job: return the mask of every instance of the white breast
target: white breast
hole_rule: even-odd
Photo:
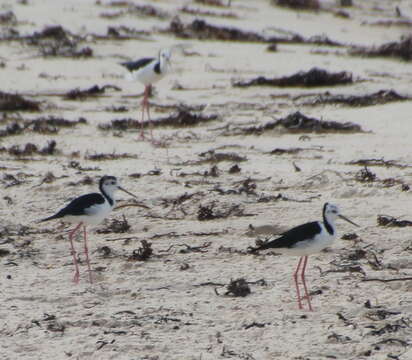
[[[142,83],[147,86],[148,85],[156,83],[164,77],[166,73],[166,67],[163,67],[161,73],[157,73],[153,70],[157,62],[156,60],[155,62],[153,62],[149,65],[132,73],[132,75],[133,79],[138,81]]]

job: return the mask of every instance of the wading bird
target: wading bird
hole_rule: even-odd
[[[252,253],[269,249],[281,254],[296,256],[300,256],[297,267],[293,275],[296,288],[299,309],[303,309],[302,303],[302,299],[307,299],[309,310],[313,311],[305,279],[305,272],[308,260],[308,256],[321,251],[332,244],[336,237],[336,233],[335,220],[339,217],[356,226],[359,226],[341,214],[337,206],[326,202],[323,207],[323,222],[319,221],[309,222],[295,227],[282,234],[274,240],[270,240],[255,248],[249,248]],[[305,295],[301,298],[298,279],[299,274],[303,285]]]
[[[125,67],[130,71],[132,79],[140,82],[145,86],[143,99],[141,105],[142,109],[141,128],[140,138],[145,140],[144,131],[144,121],[145,109],[147,114],[150,128],[151,139],[153,143],[153,125],[150,118],[149,102],[148,99],[151,93],[152,85],[162,79],[166,75],[170,67],[171,49],[161,49],[157,58],[149,57],[145,57],[135,61],[124,62],[120,64]]]
[[[73,280],[75,283],[79,283],[79,269],[76,256],[73,240],[74,235],[83,225],[84,249],[89,275],[90,284],[93,282],[92,278],[87,241],[86,225],[96,225],[102,222],[114,208],[115,204],[114,194],[116,190],[121,190],[136,198],[136,196],[120,186],[118,180],[113,176],[103,176],[99,182],[99,187],[100,193],[91,193],[83,195],[74,199],[70,203],[55,214],[38,222],[43,222],[56,219],[60,219],[72,223],[77,223],[77,226],[69,233],[69,237],[75,270],[75,274]],[[139,204],[138,206],[147,207]]]

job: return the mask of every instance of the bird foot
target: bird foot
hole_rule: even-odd
[[[313,310],[310,300],[310,296],[305,295],[299,298],[298,299],[298,304],[299,310],[305,310],[303,305],[302,304],[302,300],[306,300],[308,304],[308,310],[312,312]]]
[[[157,140],[153,138],[150,141],[150,143],[155,147],[162,147],[164,144],[159,140]]]
[[[145,141],[149,142],[155,147],[164,147],[165,144],[162,141],[154,139],[155,138],[151,137],[150,138],[144,135],[146,134],[142,133],[141,133],[137,139],[137,141]]]
[[[80,276],[78,272],[76,272],[73,278],[73,281],[76,285],[77,283],[78,285],[79,281]]]

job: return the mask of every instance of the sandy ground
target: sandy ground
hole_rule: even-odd
[[[383,227],[376,224],[379,213],[411,221],[412,152],[411,100],[365,107],[337,105],[307,106],[304,101],[307,94],[333,94],[362,95],[392,89],[405,96],[412,96],[410,63],[396,59],[348,56],[350,45],[372,46],[398,40],[411,31],[411,25],[377,26],[376,21],[396,21],[395,4],[406,20],[412,18],[412,4],[407,0],[354,1],[354,7],[341,8],[333,1],[322,2],[324,10],[312,13],[276,7],[265,0],[233,0],[230,8],[205,6],[189,1],[146,1],[167,13],[166,19],[129,13],[105,0],[32,0],[24,1],[1,0],[0,13],[13,10],[18,23],[0,25],[3,32],[11,26],[23,36],[41,31],[45,26],[58,25],[86,39],[79,45],[93,48],[92,58],[41,57],[38,48],[18,41],[0,41],[0,91],[23,94],[27,99],[41,101],[41,113],[7,112],[0,121],[2,130],[14,120],[23,124],[40,116],[54,116],[74,120],[84,117],[88,123],[60,129],[57,134],[43,134],[31,131],[0,138],[1,148],[34,143],[40,148],[55,139],[58,152],[52,156],[35,155],[21,158],[0,152],[0,251],[0,359],[203,359],[412,359],[412,280],[366,281],[372,279],[404,279],[412,276],[412,239],[410,227]],[[291,275],[298,258],[246,255],[247,247],[255,244],[256,235],[246,235],[250,224],[258,228],[267,225],[284,230],[301,223],[320,218],[322,205],[327,201],[338,204],[344,214],[361,225],[360,229],[339,221],[339,237],[332,249],[310,257],[307,279],[313,295],[314,312],[298,310]],[[160,48],[184,44],[185,52],[173,52],[173,72],[159,83],[151,100],[153,119],[168,116],[175,111],[165,105],[204,106],[203,115],[218,115],[218,120],[186,128],[156,127],[155,136],[166,144],[162,148],[137,140],[138,131],[100,131],[97,126],[121,118],[140,119],[139,105],[142,85],[126,81],[119,61],[155,55]],[[82,277],[79,285],[72,284],[73,268],[66,228],[60,222],[36,224],[37,219],[50,215],[75,196],[95,190],[98,179],[105,174],[119,176],[122,185],[150,207],[150,211],[130,206],[114,211],[107,222],[89,231],[95,284],[88,284],[81,239],[77,241]],[[267,52],[265,43],[183,40],[157,30],[166,28],[175,14],[186,24],[196,18],[179,10],[184,6],[216,13],[202,18],[211,24],[230,26],[271,36],[287,30],[308,37],[322,34],[345,45],[340,47],[305,44],[278,44],[278,52]],[[351,85],[320,88],[233,87],[231,82],[260,76],[280,77],[316,66],[329,71],[351,71],[356,81]],[[249,135],[236,134],[235,127],[258,126],[298,111],[319,119],[360,124],[364,133],[293,133],[275,130]],[[122,25],[149,32],[142,40],[98,40],[94,35],[106,35],[108,26]],[[122,91],[107,90],[102,96],[71,102],[60,96],[70,90],[108,84],[118,86]],[[384,159],[403,166],[371,166],[367,168],[377,176],[373,182],[356,181],[362,166],[347,164],[362,159]],[[210,150],[240,155],[247,160],[238,163],[241,172],[229,173],[234,161],[202,162],[201,154]],[[250,282],[251,294],[243,298],[225,295],[230,280],[239,278]],[[133,252],[141,246],[141,239],[152,243],[153,256],[145,262],[131,259]],[[215,211],[230,212],[226,218],[198,221],[199,207],[214,206]],[[86,160],[87,154],[130,154],[127,158],[103,161]],[[113,219],[122,221],[124,215],[131,227],[126,233],[109,232]],[[272,149],[304,148],[296,154],[272,155]],[[257,187],[248,192],[238,190],[247,178]],[[356,240],[340,240],[341,234],[356,233]],[[118,193],[121,205],[131,201],[127,195]],[[216,164],[217,176],[205,175]],[[236,14],[235,18],[216,16],[228,12]],[[349,18],[334,15],[343,9]],[[94,184],[81,184],[88,175]],[[127,112],[110,111],[123,105]],[[101,15],[122,12],[113,18]]]

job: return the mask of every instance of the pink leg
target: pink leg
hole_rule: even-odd
[[[150,113],[150,105],[148,100],[147,103],[146,107],[149,124],[150,130],[151,141],[153,142],[154,138],[153,140],[153,124],[151,120]]]
[[[300,291],[299,288],[298,279],[298,275],[302,261],[304,257],[300,257],[298,264],[293,276],[294,278],[297,295],[297,297],[299,309],[303,309],[301,301]]]
[[[305,278],[305,272],[308,260],[308,256],[304,256],[304,261],[301,276],[302,281],[304,288],[305,293],[305,297],[307,300],[309,306],[309,310],[312,311],[313,311],[313,309],[311,305],[310,297],[308,293]]]
[[[154,143],[153,132],[153,124],[151,120],[150,113],[150,104],[148,100],[147,101],[146,107],[148,119],[150,128],[150,132],[151,138],[152,143]],[[152,89],[152,85],[149,85],[148,88],[148,96],[151,93]]]
[[[144,94],[141,105],[142,109],[141,128],[140,139],[145,139],[144,132],[144,123],[145,111],[146,109],[150,122],[150,115],[148,109],[149,104],[148,100],[150,93],[151,89],[151,85],[147,85],[149,86],[145,86]]]
[[[152,85],[148,85],[147,88],[147,93],[144,108],[146,109],[147,117],[149,123],[151,140],[152,144],[156,144],[156,143],[153,136],[153,124],[151,120],[150,113],[150,104],[148,99],[150,94],[152,90]]]
[[[88,265],[89,279],[90,283],[93,283],[92,278],[91,265],[90,267],[89,255],[87,243],[87,239],[86,226],[84,225],[83,224],[84,242],[84,250],[86,257],[87,267]]]
[[[144,139],[144,118],[145,112],[146,94],[146,86],[145,88],[143,98],[141,104],[142,111],[141,120],[141,124],[140,139]]]
[[[79,281],[79,269],[76,257],[76,253],[73,242],[73,237],[76,232],[80,227],[82,224],[83,223],[79,223],[69,234],[69,238],[71,246],[71,250],[73,258],[73,262],[75,267],[75,274],[73,280],[73,282],[77,284]]]

